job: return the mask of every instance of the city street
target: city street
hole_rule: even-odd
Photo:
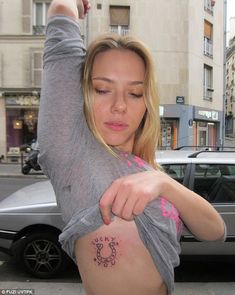
[[[6,197],[12,193],[23,187],[40,181],[44,181],[46,179],[40,179],[30,178],[26,176],[24,177],[26,178],[21,178],[13,177],[9,178],[3,177],[0,176],[0,200],[4,199]]]
[[[175,274],[176,287],[174,295],[231,295],[235,294],[235,275],[234,277],[235,266],[235,262],[208,262],[195,261],[191,262],[182,262],[180,266],[176,269]],[[41,295],[55,294],[60,295],[64,294],[71,295],[85,295],[82,285],[75,266],[71,265],[69,269],[65,269],[60,275],[53,279],[48,280],[36,279],[25,272],[15,259],[1,252],[0,253],[0,294],[4,294],[8,290],[19,289],[27,291],[28,293],[34,291],[34,294]],[[19,165],[0,165],[0,201],[16,190],[27,185],[40,181],[47,179],[42,175],[35,174],[25,175],[21,175]]]

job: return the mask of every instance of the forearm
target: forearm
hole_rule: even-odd
[[[76,0],[53,0],[49,8],[48,13],[48,17],[50,17],[56,15],[65,15],[73,18],[77,20],[78,20],[79,16],[78,9],[77,5],[79,5],[80,1]]]
[[[173,204],[179,212],[181,218],[190,231],[197,237],[202,240],[220,240],[223,238],[225,229],[224,223],[219,213],[215,210],[213,206],[204,199],[192,191],[181,185],[177,182],[173,180],[168,180],[165,184],[165,190],[164,197]]]

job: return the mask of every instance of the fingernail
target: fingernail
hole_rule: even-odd
[[[109,218],[105,217],[107,218],[103,218],[104,224],[109,225],[110,223],[110,222]]]

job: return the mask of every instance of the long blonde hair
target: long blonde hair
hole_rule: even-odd
[[[134,142],[133,153],[141,158],[155,168],[158,166],[155,161],[155,154],[158,143],[160,121],[159,123],[159,99],[156,85],[154,63],[150,52],[144,44],[135,38],[128,36],[111,35],[101,36],[91,43],[87,51],[86,58],[84,64],[82,79],[82,84],[85,101],[84,108],[87,121],[89,127],[98,141],[102,143],[111,153],[114,153],[112,149],[104,142],[104,140],[98,131],[95,124],[93,112],[93,91],[91,74],[94,61],[97,54],[111,49],[124,49],[132,51],[143,59],[145,66],[144,93],[143,94],[146,106],[146,112],[142,121],[136,133]]]

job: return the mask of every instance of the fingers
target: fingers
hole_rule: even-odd
[[[133,220],[135,215],[142,213],[147,203],[147,200],[141,200],[142,194],[137,192],[133,187],[133,184],[123,178],[120,178],[112,183],[112,184],[106,191],[103,195],[100,201],[100,209],[103,220],[106,225],[110,224],[111,218],[112,213],[117,216],[128,221]]]
[[[122,209],[119,210],[119,214],[118,216],[126,220],[130,221],[134,219],[134,217],[138,215],[143,213],[144,210],[148,203],[149,198],[146,196],[145,198],[144,194],[140,195],[138,192],[134,191],[134,192],[130,194],[130,197],[126,199],[125,203],[122,208]],[[115,213],[114,210],[113,213]]]
[[[147,198],[145,199],[138,199],[138,200],[133,208],[133,214],[134,216],[142,214],[144,211],[144,210],[148,203],[148,199]]]
[[[125,207],[126,203],[128,200],[127,195],[122,195],[119,199],[116,194],[116,198],[114,200],[112,207],[112,209],[111,209],[114,215],[115,214],[117,216],[122,217],[123,210]]]
[[[91,7],[91,5],[89,1],[87,0],[83,0],[84,10],[84,14],[86,15]]]
[[[87,0],[80,0],[82,1],[77,1],[77,6],[79,17],[79,18],[83,19],[88,12],[91,7],[90,2]]]
[[[106,225],[110,224],[111,220],[112,210],[113,203],[116,197],[116,196],[118,189],[118,184],[116,180],[105,192],[102,197],[100,201],[100,209],[103,220]]]
[[[158,180],[158,175],[154,172],[141,172],[133,175],[125,176],[114,181],[110,187],[106,191],[103,195],[100,201],[100,209],[101,213],[104,223],[108,225],[111,221],[112,213],[117,216],[128,221],[133,220],[135,216],[141,214],[144,210],[147,205],[156,198],[160,195],[159,185],[156,185],[156,181]]]
[[[128,198],[123,206],[120,211],[119,215],[118,215],[119,217],[124,219],[128,221],[130,221],[134,219],[133,211],[133,207],[134,208],[136,203],[136,199],[134,198]]]

